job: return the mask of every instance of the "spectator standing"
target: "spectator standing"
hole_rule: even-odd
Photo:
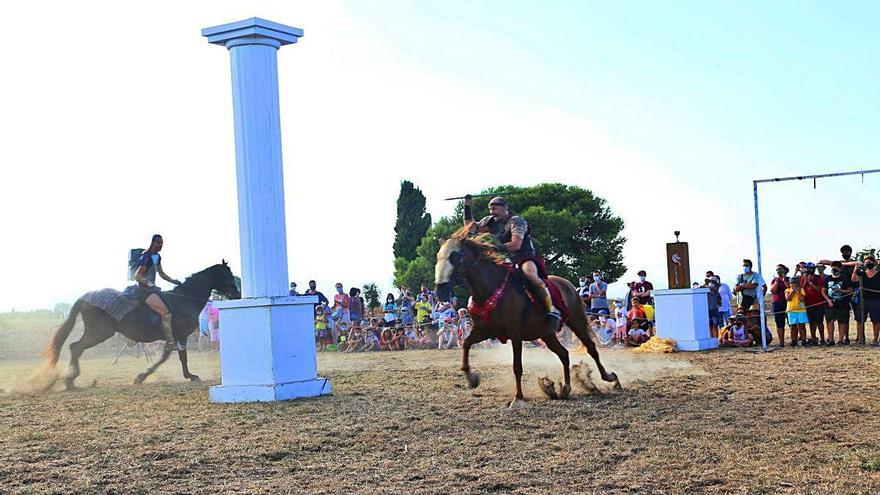
[[[590,295],[590,289],[586,276],[579,277],[579,285],[577,290],[580,297],[583,303],[585,309],[589,314],[589,308],[591,308]]]
[[[351,322],[350,315],[350,305],[351,299],[349,295],[344,292],[343,284],[337,282],[335,285],[336,292],[331,310],[331,317],[333,321],[332,331],[334,342],[338,341],[340,335],[346,335]]]
[[[290,282],[289,296],[298,296],[299,294],[297,290],[297,286],[296,282]]]
[[[857,334],[856,343],[865,343],[864,323],[861,318],[861,308],[859,303],[860,299],[857,282],[853,282],[853,294],[850,300],[850,306],[855,317]],[[843,245],[840,249],[842,260],[840,260],[842,268],[841,271],[843,277],[852,281],[852,277],[855,269],[858,262],[852,259],[852,247],[848,245]],[[849,344],[848,331],[848,325],[846,337],[842,343]],[[819,263],[828,264],[832,262],[828,260],[823,260]],[[838,344],[841,343],[839,339]]]
[[[208,326],[212,352],[219,352],[220,348],[220,338],[219,331],[220,333],[219,316],[219,309],[214,306],[213,302],[217,301],[219,298],[216,294],[211,296],[212,303],[208,310]]]
[[[787,315],[787,302],[785,292],[789,287],[786,276],[790,270],[784,265],[780,264],[776,266],[776,275],[771,282],[771,312],[773,313],[779,341],[778,347],[785,347],[785,326]],[[792,342],[797,340],[796,329],[792,326]]]
[[[386,302],[384,306],[384,326],[393,326],[397,323],[398,317],[398,306],[392,293],[388,293],[386,297]]]
[[[804,302],[805,292],[800,286],[800,279],[792,276],[789,280],[789,288],[785,290],[785,295],[787,303],[787,309],[788,322],[792,329],[793,338],[790,343],[792,347],[796,347],[798,343],[796,336],[800,338],[801,343],[804,343],[806,339],[806,326],[808,322],[805,303]]]
[[[646,280],[646,270],[641,270],[637,273],[639,281],[634,283],[632,287],[632,297],[638,297],[642,305],[651,303],[652,301],[654,287],[652,283]]]
[[[603,281],[599,272],[593,272],[593,278],[594,282],[590,285],[589,290],[591,301],[591,312],[593,316],[601,314],[609,315],[609,308],[606,295],[608,286],[606,282]]]
[[[743,273],[737,275],[736,284],[734,294],[740,293],[741,297],[740,307],[746,312],[750,310],[758,298],[759,289],[762,295],[766,289],[762,276],[752,270],[752,262],[748,259],[743,259]]]
[[[716,275],[716,279],[718,282],[718,290],[721,301],[719,308],[719,313],[722,321],[721,324],[725,326],[728,325],[731,314],[731,302],[733,299],[733,295],[729,285],[721,281],[720,277]]]
[[[854,283],[860,282],[861,299],[860,303],[863,307],[862,314],[856,314],[856,320],[864,324],[869,317],[871,319],[873,332],[873,341],[872,345],[876,347],[880,346],[880,273],[878,273],[878,267],[877,262],[874,256],[870,255],[865,257],[864,262],[858,264],[851,278]]]
[[[417,297],[414,307],[416,318],[416,322],[420,325],[430,323],[431,319],[431,315],[432,305],[428,302],[427,297],[424,293],[420,293]]]
[[[360,296],[360,289],[353,287],[349,291],[349,314],[351,322],[355,325],[360,326],[360,324],[364,315],[364,304],[363,300]]]
[[[822,294],[828,306],[825,310],[827,333],[826,346],[835,346],[834,331],[835,322],[838,329],[838,344],[849,344],[849,328],[850,306],[853,290],[853,284],[850,278],[843,276],[842,265],[841,261],[832,261],[831,266],[831,274],[826,276],[822,289]]]
[[[314,305],[316,309],[320,304],[328,305],[329,302],[325,295],[316,289],[316,283],[314,280],[310,280],[308,284],[309,284],[309,289],[302,295],[316,295],[318,298],[318,302]]]
[[[400,320],[403,325],[411,325],[414,321],[414,307],[413,309],[414,302],[409,289],[406,289],[403,293],[400,300]]]
[[[820,275],[816,274],[816,265],[811,262],[805,264],[804,268],[804,272],[801,276],[800,284],[805,293],[804,302],[806,307],[810,330],[810,338],[807,342],[807,345],[812,345],[825,344],[825,330],[824,326],[825,316],[825,309],[827,305],[825,298],[822,294],[822,288],[824,284],[824,280]],[[818,328],[820,340],[816,340],[816,332]]]
[[[714,276],[705,280],[704,287],[711,289],[707,295],[708,303],[708,313],[710,328],[710,335],[714,338],[718,339],[718,330],[721,319],[719,313],[720,299],[717,280]]]

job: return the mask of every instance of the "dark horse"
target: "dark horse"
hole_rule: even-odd
[[[466,230],[462,229],[442,245],[437,255],[435,278],[437,295],[443,301],[447,300],[454,285],[463,277],[467,281],[473,301],[483,304],[495,295],[497,304],[485,320],[474,316],[474,329],[463,343],[462,364],[461,370],[465,373],[469,386],[473,388],[479,385],[479,376],[469,370],[469,349],[475,344],[490,338],[510,339],[513,350],[513,369],[516,381],[516,396],[510,404],[511,408],[521,407],[524,403],[521,385],[522,367],[522,342],[540,339],[558,356],[564,367],[564,384],[559,395],[563,398],[569,398],[571,390],[568,350],[558,341],[555,333],[547,323],[545,312],[534,307],[526,292],[522,279],[512,274],[513,267],[506,263],[493,246],[474,239],[468,239]],[[583,343],[594,360],[603,380],[614,383],[615,388],[621,387],[616,374],[607,372],[602,365],[588,325],[581,299],[570,282],[560,277],[550,276],[550,280],[558,286],[570,313],[565,322]],[[542,382],[542,388],[551,398],[557,397],[552,382]],[[497,291],[506,284],[502,293]]]
[[[55,366],[59,358],[62,345],[71,333],[78,315],[82,315],[84,330],[82,338],[70,344],[71,357],[70,368],[65,378],[66,389],[73,389],[76,377],[80,374],[79,359],[84,351],[106,340],[118,332],[136,342],[152,342],[164,339],[159,323],[151,319],[151,311],[145,304],[141,304],[131,311],[119,322],[101,309],[87,302],[81,297],[74,304],[67,319],[56,331],[46,351],[46,356],[51,366]],[[190,276],[180,285],[168,292],[164,292],[162,296],[172,313],[172,331],[177,345],[184,378],[199,382],[199,377],[189,372],[187,361],[186,342],[188,337],[198,326],[198,316],[214,290],[232,299],[241,298],[231,270],[224,261]],[[135,383],[141,383],[168,358],[172,350],[171,346],[165,346],[160,359],[136,377]]]

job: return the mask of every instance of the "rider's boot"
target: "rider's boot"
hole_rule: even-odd
[[[545,306],[548,323],[554,332],[557,331],[561,322],[561,312],[554,306],[551,295],[548,288],[545,283],[542,283],[536,288]]]
[[[162,317],[161,322],[161,327],[165,344],[165,348],[172,351],[177,349],[177,345],[173,335],[171,323],[171,315],[170,313]]]

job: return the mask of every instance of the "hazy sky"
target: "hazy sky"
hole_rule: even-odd
[[[279,51],[290,277],[302,286],[312,277],[326,293],[336,281],[359,286],[371,280],[391,289],[393,228],[399,181],[409,179],[424,191],[434,217],[450,214],[454,205],[441,199],[504,183],[566,182],[594,190],[626,221],[626,281],[641,267],[658,286],[665,286],[664,245],[678,229],[690,244],[692,274],[714,269],[730,282],[744,256],[755,258],[752,179],[880,167],[880,32],[876,28],[880,4],[869,2],[454,2],[329,1],[213,2],[6,2],[1,6],[4,77],[0,78],[0,203],[4,234],[0,249],[0,310],[46,307],[95,288],[125,286],[127,249],[146,246],[152,232],[165,235],[164,267],[178,279],[225,258],[237,269],[239,257],[228,51],[201,38],[200,28],[256,16],[305,29],[305,37]],[[840,244],[878,245],[879,174],[817,183],[773,184],[761,189],[765,266],[835,255]]]

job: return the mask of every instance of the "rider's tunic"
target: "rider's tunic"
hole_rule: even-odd
[[[124,291],[124,295],[142,302],[153,293],[160,293],[161,289],[155,285],[156,278],[158,267],[161,262],[161,255],[158,253],[152,253],[148,251],[142,254],[138,261],[137,270],[142,266],[147,267],[143,277],[152,285],[149,287],[144,287],[137,284],[130,286]]]
[[[511,241],[515,234],[523,239],[519,251],[507,253],[510,261],[518,265],[523,261],[536,258],[536,251],[533,243],[531,237],[527,222],[521,216],[510,216],[506,222],[500,222],[490,215],[481,219],[477,224],[478,229],[487,228],[490,233],[501,243],[506,243]]]

